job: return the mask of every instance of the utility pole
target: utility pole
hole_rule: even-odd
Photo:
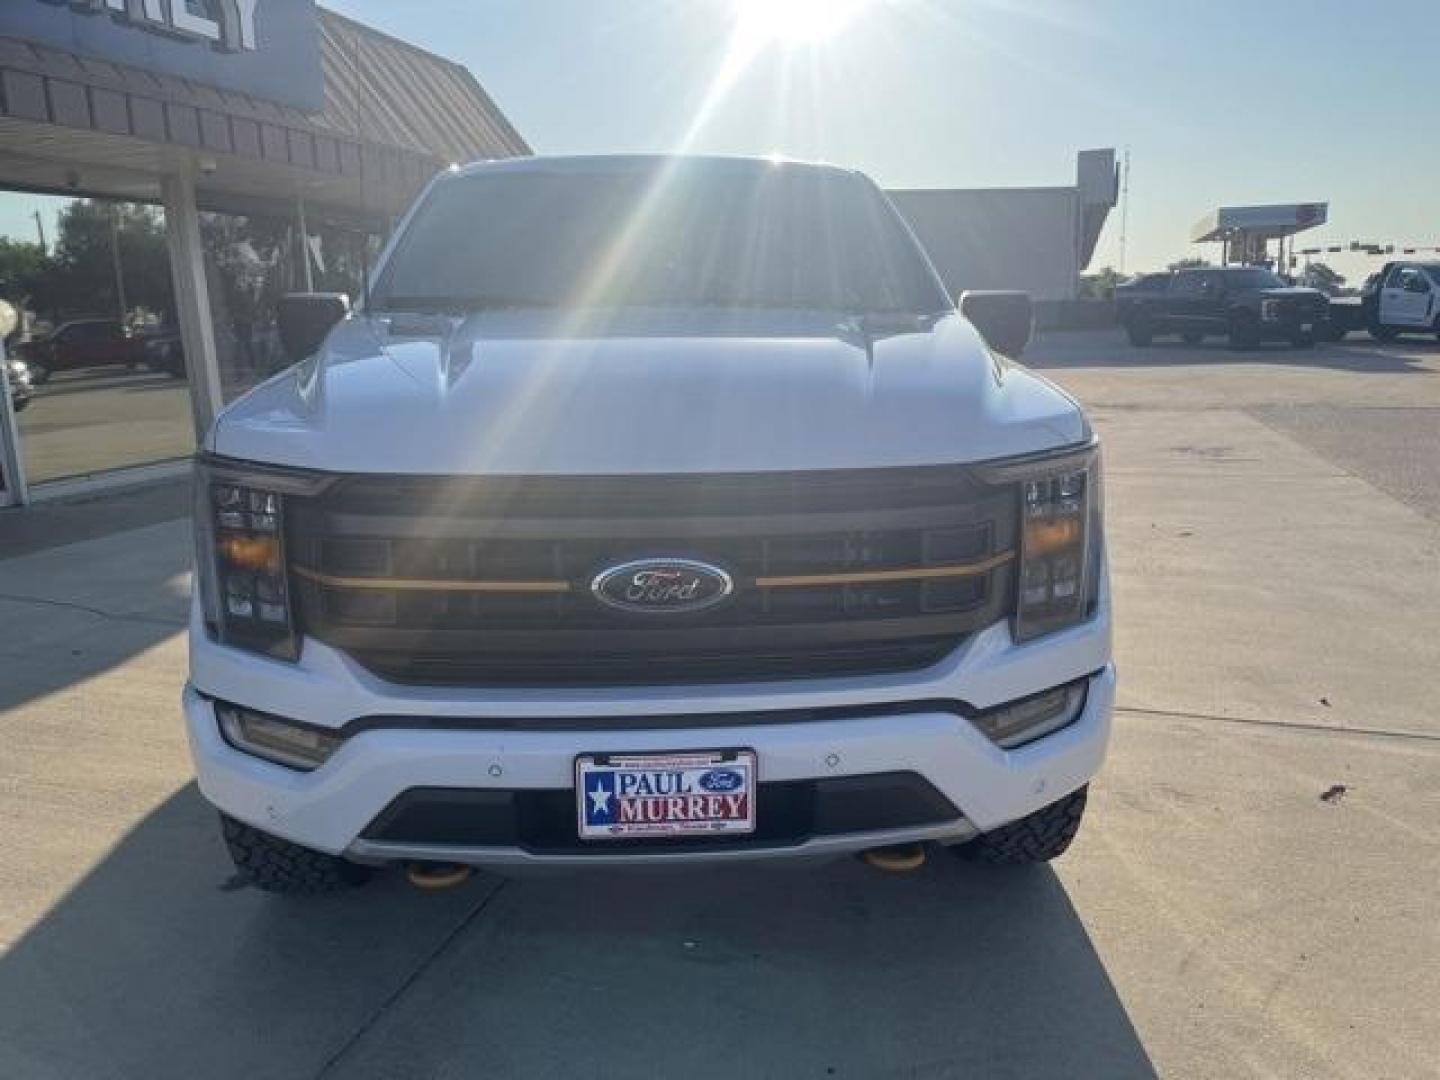
[[[117,294],[120,323],[124,326],[127,316],[128,310],[120,248],[119,206],[112,203],[110,207],[110,217],[112,248],[112,258]]]
[[[1121,276],[1125,276],[1126,264],[1126,250],[1128,235],[1129,188],[1130,168],[1130,152],[1128,146],[1124,152],[1122,168],[1121,187],[1121,230],[1119,244],[1118,270]]]
[[[48,254],[48,247],[42,217],[40,211],[36,210],[33,215],[37,230],[39,244],[42,254]]]

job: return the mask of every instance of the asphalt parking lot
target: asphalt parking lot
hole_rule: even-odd
[[[1440,345],[1430,340],[1232,353],[1222,345],[1131,350],[1117,334],[1043,337],[1029,359],[1087,404],[1104,440],[1121,689],[1112,752],[1076,846],[1050,868],[996,873],[938,857],[912,875],[888,876],[850,860],[818,869],[740,869],[503,880],[482,876],[447,894],[420,894],[392,877],[359,894],[298,903],[236,888],[212,818],[191,781],[178,712],[190,538],[172,499],[149,525],[123,516],[60,547],[27,546],[0,568],[0,1010],[0,1078],[631,1076],[920,1077],[1416,1077],[1440,1075],[1433,1003],[1440,998],[1440,713],[1433,702],[1440,648]]]
[[[107,367],[56,373],[47,384],[36,388],[34,399],[18,417],[28,481],[34,483],[188,455],[195,448],[187,383],[144,368]]]

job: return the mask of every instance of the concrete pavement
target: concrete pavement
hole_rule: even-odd
[[[191,784],[176,703],[184,662],[181,623],[189,539],[174,520],[0,560],[0,991],[0,1077],[631,1076],[1325,1076],[1410,1078],[1438,1074],[1432,1003],[1440,994],[1440,723],[1430,702],[1439,665],[1440,527],[1423,500],[1385,489],[1339,450],[1266,414],[1271,406],[1324,406],[1340,429],[1366,408],[1401,406],[1440,417],[1440,349],[1422,344],[1381,351],[1360,345],[1234,356],[1223,350],[1130,350],[1106,335],[1044,339],[1033,360],[1091,405],[1105,441],[1122,690],[1113,751],[1075,848],[1050,869],[996,874],[942,859],[897,878],[846,861],[823,869],[588,875],[506,882],[487,877],[437,897],[415,893],[392,878],[355,895],[294,904],[235,888],[209,812]]]
[[[194,451],[194,436],[188,385],[158,371],[112,367],[56,373],[49,383],[36,389],[35,398],[18,418],[28,480],[33,483],[188,455]]]

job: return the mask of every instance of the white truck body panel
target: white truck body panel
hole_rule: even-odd
[[[760,313],[725,329],[711,312],[632,316],[624,334],[571,339],[543,337],[546,315],[497,311],[461,320],[429,319],[444,335],[396,334],[400,320],[357,317],[336,328],[319,359],[269,381],[228,407],[217,420],[211,449],[227,457],[335,472],[419,474],[566,475],[729,472],[866,468],[984,461],[1083,442],[1089,434],[1082,414],[1069,396],[1031,371],[992,356],[969,323],[956,314],[944,317],[931,330],[877,338],[869,352],[856,334],[837,333],[835,316],[800,312]]]

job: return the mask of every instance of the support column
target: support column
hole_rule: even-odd
[[[303,270],[302,277],[303,286],[306,292],[311,292],[315,291],[309,244],[308,227],[306,218],[305,203],[303,199],[298,199],[296,205],[296,223],[300,236],[300,252]]]
[[[204,261],[193,176],[187,171],[165,174],[160,184],[165,215],[168,250],[198,444],[224,404]]]
[[[28,491],[19,441],[17,420],[11,404],[7,360],[4,339],[8,332],[0,333],[0,482],[0,507],[11,505],[24,505],[28,500]],[[0,330],[5,322],[4,312],[0,310]]]

